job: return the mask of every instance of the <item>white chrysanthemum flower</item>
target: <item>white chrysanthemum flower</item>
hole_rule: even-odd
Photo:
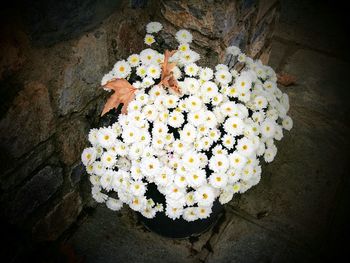
[[[108,198],[108,196],[107,195],[100,192],[100,187],[96,186],[95,185],[92,189],[92,196],[96,202],[101,203],[105,202]]]
[[[276,149],[278,148],[276,148],[268,147],[265,151],[264,156],[265,163],[266,162],[268,163],[273,161],[277,153]]]
[[[140,57],[142,64],[147,65],[153,64],[157,64],[157,60],[158,54],[155,50],[150,49],[146,49],[142,51],[141,50]]]
[[[197,75],[199,70],[199,67],[194,63],[186,65],[184,70],[185,70],[186,75],[193,77]]]
[[[202,145],[203,149],[203,150],[207,151],[212,146],[213,142],[213,141],[210,137],[206,136],[202,138],[201,137],[200,141]]]
[[[129,63],[124,60],[120,61],[119,61],[114,65],[113,70],[113,74],[118,78],[126,78],[131,72],[131,68],[129,64]]]
[[[103,153],[101,157],[101,161],[104,167],[109,168],[115,167],[114,166],[115,164],[117,159],[116,158],[115,154],[113,154],[110,152],[107,152]]]
[[[182,217],[183,215],[183,219],[189,222],[190,222],[194,221],[198,219],[197,211],[195,207],[188,207],[186,208],[185,208]]]
[[[146,190],[146,185],[141,181],[135,181],[130,184],[130,189],[131,193],[135,196],[143,196],[145,194]]]
[[[209,217],[212,212],[212,206],[200,206],[195,210],[197,210],[197,214],[199,219],[204,219]]]
[[[127,144],[122,142],[118,140],[115,145],[117,155],[122,156],[123,156],[127,155],[128,151],[127,148]]]
[[[178,50],[182,52],[188,51],[190,49],[189,44],[185,43],[182,43],[184,44],[180,44],[178,47]]]
[[[243,72],[236,80],[235,84],[238,91],[238,93],[247,92],[251,89],[252,83],[252,79],[250,75],[251,74],[243,74],[247,72]]]
[[[220,110],[223,116],[235,116],[235,113],[238,112],[238,108],[236,104],[235,103],[231,101],[229,101],[222,103],[220,106]]]
[[[153,137],[157,137],[164,138],[166,135],[168,131],[168,129],[167,125],[161,122],[155,122],[152,131]]]
[[[90,130],[88,135],[88,139],[90,143],[94,146],[97,146],[98,144],[97,136],[98,132],[98,129],[93,128],[91,129]]]
[[[220,69],[222,70],[218,70],[215,74],[215,78],[221,85],[225,85],[229,84],[232,80],[232,76],[229,71],[225,69]]]
[[[103,129],[99,129],[97,136],[98,143],[104,148],[110,148],[114,144],[116,140],[116,136],[112,129],[110,128],[101,128]]]
[[[122,134],[123,141],[128,144],[130,144],[139,140],[140,130],[132,126],[128,126],[124,128]]]
[[[290,118],[292,117],[286,116],[282,121],[283,128],[289,131],[290,130],[292,129],[293,125],[293,120]]]
[[[151,22],[146,25],[146,32],[150,34],[159,32],[163,27],[161,23],[157,22]]]
[[[152,122],[156,120],[158,116],[158,112],[155,106],[151,105],[145,105],[147,106],[143,107],[142,111],[145,116],[145,117],[147,120]]]
[[[145,38],[144,39],[144,43],[149,46],[153,44],[155,41],[155,40],[154,36],[150,34],[146,34]]]
[[[165,92],[164,88],[161,87],[157,85],[157,86],[152,87],[150,91],[149,90],[149,95],[152,100],[155,100],[156,98],[165,94]]]
[[[174,200],[179,200],[184,197],[186,192],[184,188],[181,188],[174,184],[170,184],[172,185],[167,186],[165,190],[166,196]]]
[[[264,87],[266,91],[273,93],[277,88],[277,84],[274,82],[270,81],[266,81],[263,85],[263,87]]]
[[[267,103],[268,103],[265,97],[261,96],[258,96],[254,98],[254,104],[256,108],[256,109],[260,110],[265,108],[267,107]]]
[[[161,69],[159,65],[153,64],[152,64],[148,66],[147,71],[147,76],[153,78],[151,79],[156,79],[160,78],[161,73]]]
[[[197,94],[198,90],[199,92],[200,85],[199,81],[197,79],[193,78],[185,78],[183,84],[184,88],[184,92],[186,92],[188,94]]]
[[[202,68],[200,71],[199,76],[201,80],[208,81],[212,79],[214,74],[213,75],[213,70],[207,67],[206,68]]]
[[[174,184],[178,186],[180,188],[186,189],[185,188],[187,187],[187,183],[186,176],[182,174],[176,174],[174,177]]]
[[[213,130],[210,130],[208,134],[209,138],[210,138],[215,142],[220,138],[221,134],[220,130],[216,129],[211,129]]]
[[[252,117],[253,121],[257,123],[261,123],[265,118],[265,113],[262,111],[257,111],[253,113]]]
[[[146,105],[148,101],[149,97],[149,95],[144,93],[137,93],[135,97],[135,100],[141,103],[141,105]]]
[[[231,117],[227,119],[224,124],[224,128],[227,133],[233,135],[233,136],[237,136],[243,134],[243,132],[245,125],[243,121],[240,118],[236,117]]]
[[[240,175],[240,171],[235,169],[230,169],[227,171],[228,179],[228,183],[231,184],[235,183],[239,181],[241,177]]]
[[[210,81],[207,81],[202,84],[201,89],[202,95],[203,93],[206,98],[212,98],[218,94],[218,88],[216,84],[214,82]]]
[[[182,29],[184,30],[179,30],[176,34],[175,36],[177,41],[181,44],[186,43],[191,43],[192,41],[192,35],[189,31]]]
[[[222,142],[223,146],[227,148],[228,149],[233,149],[235,142],[235,137],[234,137],[230,135],[227,134],[223,136],[221,140],[222,140]]]
[[[149,219],[151,219],[155,217],[157,210],[147,205],[146,206],[142,211],[141,209],[141,214],[145,217]]]
[[[142,106],[142,104],[138,101],[134,100],[130,102],[128,106],[128,112],[130,113],[136,111],[140,111]],[[126,120],[128,121],[131,120],[127,117],[129,116],[126,116]]]
[[[177,107],[177,105],[179,97],[174,95],[166,95],[164,98],[163,103],[166,108],[173,108]]]
[[[92,147],[85,149],[84,150],[81,156],[82,161],[85,166],[88,166],[93,163],[96,159],[96,154],[97,156],[96,149]]]
[[[274,137],[275,133],[275,129],[276,123],[272,120],[267,118],[266,120],[261,123],[261,132],[262,136],[266,138],[270,138]]]
[[[223,100],[223,95],[219,93],[215,94],[211,99],[211,104],[215,106],[219,105]]]
[[[155,81],[151,78],[149,77],[145,77],[142,82],[142,86],[145,88],[147,88],[153,85],[154,85]]]
[[[233,197],[233,192],[231,191],[223,191],[219,197],[219,201],[221,204],[225,204],[231,201]]]
[[[130,171],[131,175],[131,176],[134,180],[138,181],[143,179],[143,175],[139,164],[138,162],[135,162],[131,167]]]
[[[184,122],[184,117],[182,113],[177,111],[173,111],[170,115],[168,119],[168,124],[173,127],[176,128],[177,128],[181,127]]]
[[[196,188],[202,185],[206,184],[207,180],[206,179],[206,171],[203,169],[199,169],[189,172],[187,179],[188,181],[189,186]]]
[[[230,161],[230,166],[236,170],[239,171],[243,168],[247,161],[247,158],[245,157],[241,154],[236,151],[232,153],[228,157]]]
[[[198,188],[195,192],[195,198],[199,206],[211,206],[213,203],[216,197],[214,188],[209,185],[202,185],[202,186]]]
[[[146,77],[147,73],[147,68],[143,65],[139,66],[138,66],[136,70],[136,74],[140,77],[142,78]]]
[[[244,63],[245,62],[247,58],[245,54],[244,53],[240,53],[238,56],[237,60],[242,63]]]
[[[172,183],[174,176],[173,170],[172,169],[168,167],[163,167],[159,174],[155,175],[154,179],[156,184],[163,187],[168,185],[171,183]]]
[[[140,62],[140,58],[138,54],[133,54],[129,56],[127,60],[131,67],[136,67],[138,66]]]
[[[158,159],[154,157],[151,157],[147,158],[142,158],[142,160],[140,166],[143,173],[148,176],[155,176],[160,171],[161,167],[161,165]]]
[[[195,127],[194,126],[190,124],[186,124],[180,132],[180,136],[181,140],[182,140],[186,143],[191,143],[195,140],[197,132]]]
[[[129,206],[132,210],[137,211],[141,211],[145,206],[147,202],[146,198],[143,196],[134,196],[130,201]]]
[[[183,65],[186,65],[194,63],[200,59],[200,55],[196,52],[192,50],[187,50],[189,51],[181,52],[179,59],[180,61]]]
[[[249,157],[253,155],[255,151],[255,149],[254,145],[252,141],[245,137],[239,139],[237,143],[236,150],[237,148],[238,153],[246,157]]]
[[[218,64],[215,66],[215,70],[218,71],[224,70],[228,71],[229,69],[227,65],[223,64]]]
[[[175,66],[172,70],[173,75],[175,79],[179,80],[182,76],[182,73],[180,69],[178,68],[180,67]]]
[[[202,107],[202,103],[201,99],[196,96],[191,96],[186,99],[186,108],[190,111],[199,111]]]
[[[123,202],[119,200],[109,197],[107,201],[106,202],[106,206],[110,209],[114,211],[117,211],[121,209],[123,205]]]
[[[200,165],[200,161],[198,153],[194,151],[189,151],[185,153],[182,158],[182,163],[186,169],[186,170],[190,171],[194,171],[198,169]]]
[[[213,171],[219,173],[225,173],[229,167],[229,161],[225,155],[221,154],[219,155],[215,155],[210,158],[209,163],[209,168]]]
[[[174,150],[174,152],[180,155],[184,154],[187,150],[188,149],[188,145],[180,140],[175,140],[173,144]]]
[[[190,112],[188,115],[188,122],[193,125],[197,127],[204,123],[205,121],[206,116],[206,112],[202,109],[202,110],[195,112]]]
[[[236,56],[241,53],[241,50],[236,46],[230,46],[226,48],[226,53],[231,55]]]
[[[102,188],[106,190],[106,191],[110,191],[112,189],[112,185],[116,172],[112,170],[106,170],[103,175],[102,175],[100,180]]]
[[[182,215],[184,210],[183,207],[177,206],[172,206],[168,204],[166,207],[165,213],[169,218],[174,219],[172,220],[179,219]]]
[[[138,143],[133,143],[129,148],[128,156],[129,156],[131,160],[135,160],[139,159],[142,155],[144,146],[144,144],[141,144],[137,142]]]
[[[114,78],[115,78],[115,77],[112,71],[110,72],[109,73],[104,75],[101,81],[101,86],[103,86],[107,84],[109,82]],[[105,89],[106,91],[110,91],[109,89]]]

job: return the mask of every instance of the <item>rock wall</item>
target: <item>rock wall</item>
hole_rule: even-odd
[[[144,26],[151,21],[161,21],[165,27],[164,39],[171,45],[173,33],[180,28],[188,28],[194,35],[194,48],[205,57],[201,63],[212,65],[224,61],[224,50],[229,45],[236,44],[249,55],[267,62],[271,46],[271,39],[278,14],[278,1],[259,0],[185,1],[168,0],[164,1],[117,1],[105,0],[101,1],[83,0],[46,1],[42,0],[34,4],[8,7],[1,11],[1,45],[0,66],[1,106],[0,110],[1,206],[1,220],[3,227],[10,226],[38,240],[56,240],[75,222],[84,207],[95,206],[90,197],[90,186],[80,160],[81,151],[87,144],[87,131],[96,124],[106,95],[99,86],[100,80],[116,61],[144,48],[143,39],[145,33]]]

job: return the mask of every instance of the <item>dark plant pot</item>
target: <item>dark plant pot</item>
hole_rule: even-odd
[[[216,223],[221,212],[223,212],[223,206],[216,200],[212,208],[212,212],[208,218],[204,219],[199,219],[195,221],[189,222],[182,219],[176,219],[174,220],[166,216],[164,212],[158,212],[154,218],[150,219],[147,218],[138,213],[138,217],[140,222],[148,229],[162,236],[172,238],[186,238],[200,235],[201,234],[208,230]],[[155,184],[149,184],[148,189],[146,194],[148,198],[152,198],[156,203],[161,203],[165,206],[165,199],[163,195],[158,191]]]

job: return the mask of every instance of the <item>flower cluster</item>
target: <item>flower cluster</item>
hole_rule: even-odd
[[[163,54],[149,48],[116,63],[113,68],[102,80],[102,85],[115,78],[126,78],[137,90],[135,99],[129,103],[126,115],[120,114],[117,122],[111,126],[90,130],[89,139],[92,146],[83,151],[82,159],[92,184],[92,194],[97,202],[105,202],[108,208],[115,210],[120,209],[124,203],[147,218],[153,218],[157,212],[163,211],[172,219],[182,218],[188,221],[207,218],[211,213],[213,204],[217,199],[222,204],[228,203],[236,193],[243,193],[260,181],[261,175],[261,161],[272,162],[278,152],[274,141],[283,139],[283,129],[290,130],[293,124],[292,120],[287,114],[289,107],[289,98],[276,86],[276,75],[272,68],[245,56],[236,46],[227,47],[227,54],[231,60],[244,65],[240,72],[223,64],[219,64],[213,69],[196,64],[200,56],[188,46],[192,41],[192,34],[184,29],[176,33],[176,39],[179,43],[178,50],[169,60],[177,65],[171,70],[181,89],[181,95],[157,85],[162,73]],[[151,45],[156,41],[154,35],[162,29],[162,25],[156,21],[147,25],[146,45]],[[154,184],[158,190],[165,198],[165,205],[155,202],[146,194],[150,184]]]

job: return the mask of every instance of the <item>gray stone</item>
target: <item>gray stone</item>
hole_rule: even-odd
[[[70,121],[63,124],[59,127],[57,137],[59,152],[60,157],[64,164],[71,165],[77,162],[81,158],[81,154],[84,148],[87,144],[87,140],[88,132],[90,127],[86,121],[82,119],[74,119]]]
[[[56,168],[48,166],[41,170],[30,180],[20,189],[17,192],[9,204],[9,216],[11,221],[18,222],[22,222],[36,209],[52,197],[63,183],[62,170],[61,168]]]
[[[128,209],[117,212],[112,211],[99,205],[94,214],[85,221],[74,235],[68,242],[76,250],[78,255],[83,255],[87,258],[88,262],[103,262],[107,263],[112,262],[159,262],[160,259],[163,262],[195,262],[191,255],[190,250],[191,244],[186,240],[173,240],[161,237],[151,232],[146,231],[142,226],[135,225],[135,222]]]
[[[100,86],[100,82],[103,75],[108,72],[106,68],[108,64],[107,37],[105,32],[101,30],[85,35],[81,38],[73,48],[74,54],[69,63],[64,67],[63,76],[63,81],[60,86],[54,90],[55,96],[55,102],[58,108],[58,113],[61,115],[65,115],[72,112],[76,112],[80,111],[91,101],[102,94],[103,90]],[[95,32],[100,32],[97,38]]]
[[[30,150],[39,143],[48,139],[52,135],[55,130],[55,121],[50,102],[49,94],[46,86],[40,82],[32,81],[25,85],[24,89],[20,91],[14,100],[12,107],[7,112],[4,118],[0,120],[0,130],[5,132],[1,132],[0,136],[2,152],[6,152],[7,155],[17,158]]]
[[[121,1],[109,0],[96,1],[90,0],[85,1],[79,0],[72,1],[68,0],[57,2],[51,0],[47,1],[37,1],[34,3],[26,4],[22,6],[22,13],[24,14],[25,22],[30,33],[32,40],[36,45],[45,46],[51,45],[60,41],[67,40],[78,36],[85,32],[93,29],[121,5]]]
[[[70,176],[70,181],[72,185],[73,186],[74,186],[80,182],[82,176],[86,174],[85,166],[80,162],[74,166],[71,171]]]
[[[73,222],[75,222],[82,209],[82,203],[78,192],[72,192],[67,194],[63,197],[61,202],[54,207],[50,212],[33,227],[33,234],[36,239],[41,240],[55,240],[66,230],[70,227]]]
[[[11,165],[13,169],[6,171],[6,174],[2,176],[1,185],[1,189],[7,190],[15,187],[22,182],[27,178],[52,155],[54,151],[54,147],[51,141],[43,144],[39,146],[33,151],[23,158],[17,161],[13,161]]]
[[[311,257],[306,250],[295,244],[289,242],[279,237],[276,234],[258,226],[234,214],[229,217],[229,218],[224,230],[221,233],[216,243],[211,243],[212,253],[209,253],[205,259],[205,262],[218,262],[222,263],[237,262],[245,262],[249,263],[262,262],[310,262]],[[288,250],[293,252],[286,253]]]

